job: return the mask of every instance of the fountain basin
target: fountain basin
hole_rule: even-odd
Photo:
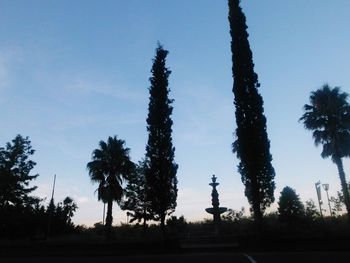
[[[211,214],[215,214],[216,213],[221,214],[227,211],[227,208],[225,207],[220,207],[216,209],[212,207],[213,208],[206,208],[205,211]]]

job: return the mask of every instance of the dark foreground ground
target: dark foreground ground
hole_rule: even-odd
[[[130,243],[124,242],[96,242],[82,241],[76,242],[64,240],[32,241],[20,242],[0,242],[0,263],[12,262],[41,263],[64,263],[82,263],[99,262],[103,263],[116,262],[139,263],[137,262],[166,263],[178,262],[183,263],[189,262],[194,263],[223,263],[228,262],[235,263],[301,263],[305,262],[326,263],[337,263],[350,262],[350,238],[338,238],[286,239],[245,239],[236,240],[211,240],[196,239],[186,240],[170,239],[163,243],[151,242]]]
[[[149,262],[156,263],[160,262],[173,263],[177,262],[184,263],[194,263],[198,262],[203,263],[224,263],[228,262],[233,263],[284,263],[295,262],[300,263],[304,262],[313,263],[326,263],[331,262],[338,263],[350,261],[350,251],[305,251],[301,252],[232,252],[213,252],[205,253],[207,252],[185,253],[171,254],[143,255],[105,256],[37,256],[7,256],[0,259],[1,263],[15,263],[19,262],[34,263],[42,263],[46,262],[53,263],[64,263],[90,263],[95,262],[104,263],[121,262],[134,263]]]

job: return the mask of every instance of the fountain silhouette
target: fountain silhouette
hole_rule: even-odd
[[[228,210],[227,209],[226,207],[219,207],[220,203],[219,202],[219,195],[216,188],[219,184],[220,183],[216,182],[217,177],[214,174],[211,179],[212,179],[212,182],[208,184],[213,187],[211,195],[212,197],[212,207],[204,209],[207,210],[205,211],[213,215],[213,217],[214,225],[218,225],[220,223],[221,219],[220,215]]]

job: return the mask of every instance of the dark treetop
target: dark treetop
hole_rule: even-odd
[[[274,191],[275,187],[274,178],[275,174],[274,169],[271,163],[272,159],[270,152],[270,143],[268,139],[266,128],[266,119],[264,115],[263,104],[263,100],[257,89],[260,86],[258,82],[258,77],[254,70],[254,64],[252,58],[252,53],[249,45],[247,32],[246,19],[239,5],[239,0],[229,0],[229,12],[230,32],[232,39],[231,43],[232,59],[233,64],[232,69],[234,81],[233,89],[234,97],[234,104],[236,108],[235,114],[237,126],[235,134],[236,138],[233,144],[233,152],[235,152],[240,160],[238,167],[243,182],[245,186],[245,193],[254,213],[255,220],[260,221],[265,208],[274,202]]]
[[[171,72],[166,66],[166,58],[168,51],[158,44],[156,51],[156,55],[153,61],[150,80],[151,85],[149,89],[150,95],[147,120],[148,142],[146,148],[146,158],[147,166],[146,170],[147,192],[147,199],[151,204],[151,209],[153,213],[161,223],[164,229],[165,216],[173,212],[176,206],[177,192],[177,181],[176,174],[178,166],[174,161],[174,154],[175,148],[173,147],[171,134],[173,122],[170,117],[172,113],[173,108],[170,104],[174,101],[168,98],[169,91],[168,84],[168,78]]]
[[[278,203],[278,207],[279,221],[289,223],[293,222],[297,222],[303,219],[305,213],[305,209],[304,206],[299,197],[296,193],[295,190],[288,186],[285,186],[281,192],[281,194]]]

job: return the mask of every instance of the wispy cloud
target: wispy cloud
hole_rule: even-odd
[[[90,127],[94,125],[102,125],[111,123],[116,124],[131,124],[144,123],[144,119],[139,114],[135,114],[129,113],[131,114],[126,114],[122,116],[107,115],[103,116],[97,114],[93,115],[88,115],[78,114],[70,116],[63,116],[58,119],[60,120],[51,127],[58,132],[62,132],[70,130],[76,128],[86,127]]]
[[[117,99],[124,100],[131,100],[138,101],[144,98],[143,94],[134,90],[127,88],[123,85],[117,85],[106,83],[102,81],[87,79],[79,78],[75,78],[71,82],[65,86],[65,90],[70,93],[73,93],[81,95],[94,95],[98,94],[102,95],[111,96]]]
[[[6,86],[7,82],[7,77],[8,71],[7,73],[6,63],[4,59],[1,55],[0,53],[0,90],[4,88]]]
[[[20,59],[20,50],[17,48],[0,48],[0,91],[6,89],[8,86],[10,82],[10,67],[11,67],[13,63],[18,62]]]
[[[179,118],[180,121],[175,124],[180,126],[178,135],[180,139],[192,144],[199,145],[212,145],[222,138],[220,133],[227,129],[232,130],[232,123],[226,120],[233,119],[232,100],[231,96],[223,96],[222,94],[218,93],[216,87],[203,83],[196,83],[190,82],[183,85],[191,87],[191,89],[181,89],[177,94],[176,104],[180,104],[182,106],[174,109],[174,116]],[[232,95],[229,92],[228,95]]]
[[[85,204],[90,203],[91,200],[89,200],[91,199],[85,196],[80,196],[76,198],[78,205],[78,206],[81,205]]]

